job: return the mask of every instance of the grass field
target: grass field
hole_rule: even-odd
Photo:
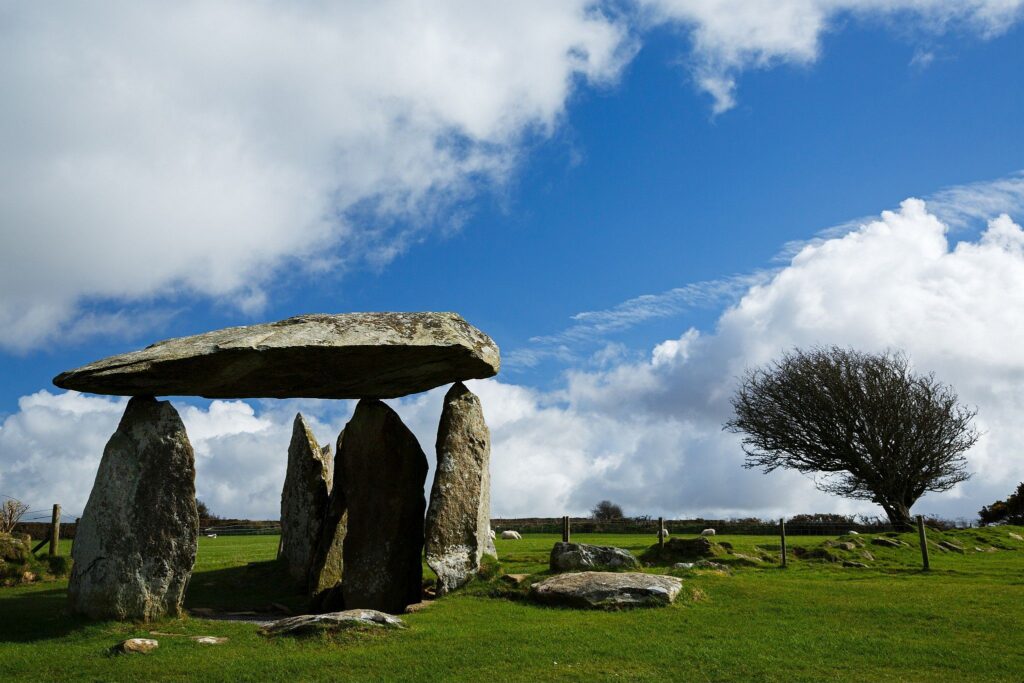
[[[921,573],[915,534],[901,536],[912,545],[898,550],[866,545],[875,558],[870,569],[850,568],[822,560],[792,560],[788,570],[777,567],[778,539],[761,536],[723,536],[739,554],[769,558],[765,563],[725,557],[734,574],[670,570],[684,579],[684,592],[670,608],[604,613],[533,606],[509,594],[504,581],[479,582],[405,618],[409,629],[378,634],[359,632],[299,639],[266,639],[251,625],[189,618],[146,625],[81,621],[64,615],[66,581],[0,589],[0,680],[193,680],[214,681],[315,680],[399,680],[531,681],[546,680],[699,681],[711,680],[1024,681],[1024,544],[1008,536],[1019,527],[934,534],[935,540],[952,539],[968,548],[966,554],[932,552],[932,572]],[[200,538],[199,555],[186,605],[242,609],[275,601],[300,606],[273,564],[277,536]],[[504,572],[544,573],[554,535],[526,535],[522,541],[497,541]],[[157,637],[160,648],[148,656],[109,656],[106,650],[122,638]],[[643,535],[580,535],[573,540],[625,547],[640,555],[653,540]],[[204,646],[182,637],[149,633],[229,636],[227,645]],[[814,551],[829,538],[791,537],[789,546]]]

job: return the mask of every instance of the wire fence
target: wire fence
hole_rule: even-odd
[[[779,534],[781,520],[743,519],[664,519],[661,526],[671,535],[699,535],[711,529],[715,534],[775,536]],[[895,526],[886,520],[870,518],[821,520],[807,519],[796,516],[785,520],[786,534],[791,535],[837,536],[851,533],[878,533],[911,531],[914,526]],[[659,530],[659,518],[624,518],[605,520],[581,517],[568,517],[572,533],[629,534],[649,534],[657,537]],[[516,531],[520,533],[563,534],[564,517],[554,518],[492,518],[491,527],[497,535],[504,531]],[[941,530],[970,527],[973,523],[968,520],[949,520],[925,518],[926,527]]]

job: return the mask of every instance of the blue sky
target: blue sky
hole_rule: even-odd
[[[223,34],[194,6],[174,17],[154,8],[106,18],[139,34],[106,47],[104,26],[85,20],[77,40],[93,58],[70,70],[42,49],[67,29],[56,16],[11,9],[2,21],[7,142],[0,196],[5,302],[0,308],[0,492],[82,501],[82,486],[52,492],[36,479],[46,456],[66,459],[88,481],[120,406],[104,398],[65,396],[49,384],[57,372],[164,338],[311,312],[454,309],[495,338],[505,354],[502,375],[477,389],[494,413],[495,514],[557,514],[583,511],[600,497],[613,496],[635,514],[769,514],[831,509],[871,513],[871,507],[823,497],[803,478],[740,472],[736,444],[717,433],[723,394],[737,371],[799,342],[904,348],[941,378],[1024,376],[1024,327],[1010,291],[1023,286],[1012,228],[990,228],[1002,213],[1011,227],[1023,221],[1024,24],[1019,3],[880,2],[838,12],[811,0],[729,10],[712,1],[693,11],[675,3],[529,5],[500,21],[484,10],[464,27],[458,12],[431,17],[440,33],[482,32],[481,42],[422,66],[425,76],[411,84],[403,76],[424,53],[390,55],[394,67],[354,63],[337,72],[335,47],[310,55],[282,39],[281,53],[253,48],[276,24],[272,15],[231,5],[241,27]],[[205,428],[197,487],[221,511],[272,516],[290,418],[298,407],[312,415],[322,440],[333,438],[351,408],[346,404],[174,400]],[[835,258],[843,237],[888,209],[898,213],[880,222],[896,233],[942,220],[948,253],[876,292],[840,289],[885,260],[869,250],[830,265],[792,291],[787,280],[818,273],[783,248],[841,225],[809,260]],[[921,502],[938,513],[964,517],[1014,488],[1024,466],[1007,446],[1017,434],[1000,416],[1024,400],[1012,384],[995,400],[982,380],[961,392],[980,406],[990,438],[971,462],[980,473],[965,491]],[[946,302],[918,326],[881,302],[877,321],[861,322],[865,301],[911,301],[923,291]],[[434,394],[395,403],[429,452],[439,404]],[[402,30],[367,11],[364,54],[378,56]],[[335,27],[344,42],[343,18],[305,8],[280,25]],[[736,327],[755,304],[770,345],[755,348]],[[158,23],[183,29],[192,22],[224,40],[220,50],[190,42]],[[241,482],[234,466],[255,450],[269,474]],[[799,297],[820,287],[822,314],[809,323]],[[92,434],[83,443],[53,426],[63,417]],[[661,483],[674,477],[704,484],[707,495]],[[765,481],[796,493],[746,495]],[[977,265],[985,246],[998,245],[997,264]],[[147,30],[181,52],[146,46]],[[416,12],[397,3],[394,11],[417,26]],[[921,211],[899,205],[910,196],[927,201]],[[909,243],[899,239],[876,253],[890,254]],[[611,331],[578,325],[613,320]],[[968,263],[993,281],[969,278]]]

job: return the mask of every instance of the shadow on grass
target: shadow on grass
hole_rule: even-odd
[[[66,588],[62,586],[39,590],[35,589],[8,596],[2,596],[0,626],[0,642],[28,642],[60,638],[88,626],[91,622],[85,618],[69,615],[67,609]]]
[[[299,614],[308,607],[308,599],[288,574],[284,564],[274,560],[255,562],[244,565],[200,572],[193,575],[188,587],[185,598],[185,608],[210,608],[220,611],[260,611],[273,603],[283,605]]]

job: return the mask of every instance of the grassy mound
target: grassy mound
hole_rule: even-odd
[[[31,551],[32,541],[29,536],[16,536],[9,534],[0,534],[0,586],[7,587],[65,576],[70,572],[70,559],[62,556],[37,558]]]

